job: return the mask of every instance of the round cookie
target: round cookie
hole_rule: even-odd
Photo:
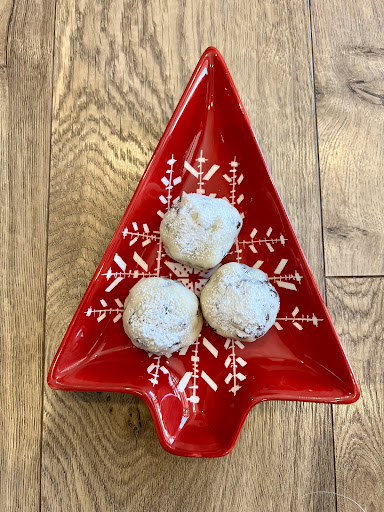
[[[270,329],[275,322],[280,304],[280,299],[274,287],[270,284],[266,275],[261,271],[236,262],[232,262],[222,266],[215,271],[203,289],[200,297],[202,312],[207,322],[216,332],[224,337],[238,339],[244,341],[253,341],[262,336]]]
[[[183,197],[171,207],[162,220],[160,226],[160,233],[166,253],[174,260],[199,269],[208,269],[217,265],[230,250],[242,226],[242,219],[237,209],[223,199],[213,198],[199,194],[191,193]]]
[[[132,287],[124,304],[123,323],[124,329],[134,345],[157,355],[164,355],[168,357],[174,352],[193,343],[200,333],[203,322],[198,300],[194,293],[177,281],[163,278],[151,277],[142,279]]]

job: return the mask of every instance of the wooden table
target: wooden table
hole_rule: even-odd
[[[384,511],[384,376],[383,313],[384,241],[383,180],[384,84],[383,1],[289,0],[274,1],[170,0],[1,0],[0,17],[1,320],[0,329],[1,507],[2,512],[66,511],[103,512],[150,511],[331,512]],[[172,456],[161,450],[147,406],[136,397],[110,394],[54,392],[45,385],[48,366],[202,51],[211,44],[223,52],[284,202],[361,385],[362,399],[351,407],[299,403],[263,403],[250,413],[234,451],[225,458],[197,460]]]

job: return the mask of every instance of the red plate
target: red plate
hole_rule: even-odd
[[[359,388],[323,301],[269,173],[243,106],[222,57],[215,48],[208,48],[201,58],[111,242],[81,302],[50,368],[47,382],[54,389],[92,391],[125,392],[141,396],[150,408],[161,444],[169,452],[184,456],[210,457],[225,455],[233,448],[247,414],[254,405],[263,400],[293,400],[350,404],[359,398]],[[159,236],[159,223],[170,204],[187,191],[227,198],[244,215],[244,224],[237,241],[224,261],[240,261],[265,271],[280,294],[281,306],[275,326],[261,339],[251,344],[220,337],[205,325],[200,336],[191,347],[169,358],[152,356],[132,345],[122,326],[123,303],[131,287],[144,276],[164,276],[179,280],[198,294],[209,276],[210,271],[200,272],[173,261],[164,253]]]

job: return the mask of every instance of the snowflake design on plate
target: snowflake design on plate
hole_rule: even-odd
[[[218,266],[209,270],[201,271],[171,260],[164,252],[159,231],[150,229],[148,225],[133,222],[123,228],[121,235],[126,244],[133,249],[132,260],[139,268],[131,269],[131,264],[116,253],[113,259],[113,266],[100,276],[106,280],[105,294],[108,294],[126,278],[133,282],[145,277],[164,277],[176,279],[199,296],[204,285]],[[212,391],[217,391],[219,385],[229,386],[228,391],[235,395],[242,389],[242,384],[247,378],[246,370],[247,362],[245,345],[238,340],[227,339],[219,349],[210,341],[205,333],[200,335],[191,346],[180,350],[178,355],[190,360],[190,366],[178,382],[178,390],[183,393],[187,388],[191,391],[187,399],[195,409],[200,400],[201,379]],[[237,238],[229,255],[233,260],[241,263],[246,250],[255,256],[254,268],[263,269],[264,259],[257,259],[259,254],[265,254],[265,248],[270,253],[283,252],[289,240],[281,233],[275,232],[271,226],[261,234],[255,226],[245,239]],[[156,213],[160,222],[166,212],[181,196],[173,197],[173,189],[183,181],[180,175],[175,175],[175,165],[177,161],[173,154],[167,162],[168,166],[161,180],[164,191],[159,197],[159,205]],[[201,151],[194,164],[185,160],[183,167],[196,181],[196,193],[205,194],[208,182],[221,168],[216,162],[209,166],[209,161]],[[241,210],[245,195],[236,191],[245,178],[239,170],[240,164],[235,157],[229,162],[229,169],[219,176],[229,184],[229,196],[224,198],[239,210],[243,219],[245,214]],[[268,278],[276,287],[296,292],[304,279],[296,269],[285,270],[289,264],[288,259],[282,257],[273,272]],[[108,315],[112,315],[114,324],[121,320],[124,309],[121,299],[114,299],[114,305],[110,305],[107,299],[100,299],[101,306],[91,307],[85,312],[87,316],[94,316],[98,322],[103,321]],[[300,332],[307,323],[317,327],[322,320],[313,315],[299,315],[299,307],[295,308],[289,315],[278,317],[275,324],[276,329],[281,330],[287,325],[293,325]],[[148,380],[155,387],[162,375],[166,377],[169,372],[163,362],[165,357],[149,354],[150,362],[147,368]],[[223,365],[228,372],[222,382],[216,382],[204,369],[204,361],[209,357],[219,359],[219,351],[223,352]],[[155,246],[156,259],[151,266],[142,255],[145,248],[151,244]],[[216,193],[210,193],[209,197],[216,197]]]

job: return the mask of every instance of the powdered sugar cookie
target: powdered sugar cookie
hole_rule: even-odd
[[[200,333],[203,322],[198,300],[194,293],[177,281],[163,278],[152,277],[141,279],[130,291],[125,301],[123,319],[124,330],[135,346],[157,355],[164,355],[168,357],[174,352],[193,343]]]
[[[262,271],[243,264],[232,262],[222,266],[215,271],[203,289],[200,298],[203,315],[211,327],[219,334],[228,338],[233,338],[245,341],[253,341],[262,336],[270,329],[275,322],[280,304],[279,296],[275,289],[269,282],[266,275]]]
[[[198,194],[192,193],[186,195],[171,207],[162,220],[160,227],[160,234],[165,250],[170,257],[177,261],[196,268],[207,269],[214,267],[224,258],[232,246],[242,226],[242,219],[238,211],[224,199],[214,198]]]

